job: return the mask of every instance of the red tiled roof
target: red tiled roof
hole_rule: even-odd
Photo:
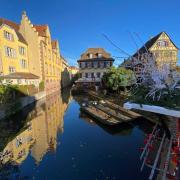
[[[0,25],[3,24],[5,24],[9,26],[17,31],[19,30],[19,24],[16,23],[6,19],[2,18],[0,18]]]
[[[75,66],[70,66],[70,68],[75,70],[79,70],[79,68]]]
[[[21,33],[19,33],[19,24],[13,22],[3,18],[0,18],[0,25],[5,24],[9,26],[13,29],[15,30],[16,34],[18,37],[19,41],[25,44],[27,44],[27,43]]]
[[[36,30],[39,34],[41,36],[45,37],[46,36],[46,32],[48,25],[33,25]]]

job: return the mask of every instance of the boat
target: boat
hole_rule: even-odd
[[[81,107],[81,110],[86,113],[92,117],[96,120],[105,125],[112,126],[117,125],[123,122],[124,121],[118,120],[112,116],[111,116],[99,109],[92,105],[87,105],[83,104]]]

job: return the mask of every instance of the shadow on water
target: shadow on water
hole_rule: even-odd
[[[61,94],[63,104],[64,103],[68,104],[69,102],[69,101],[71,94],[71,90],[70,92],[71,88],[69,87],[62,89]]]

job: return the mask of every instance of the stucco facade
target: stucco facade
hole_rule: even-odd
[[[34,74],[40,77],[41,81],[42,80],[42,76],[41,67],[40,57],[39,44],[38,33],[31,22],[26,15],[25,12],[23,12],[19,30],[20,32],[23,36],[28,44],[28,51],[29,67],[29,71]]]
[[[77,82],[77,83],[88,84],[99,84],[101,83],[101,79],[104,73],[107,72],[108,68],[110,68],[113,64],[114,60],[109,53],[108,53],[102,48],[89,48],[86,52],[81,55],[81,57],[78,61],[79,67],[79,71],[80,77]]]
[[[38,76],[40,81],[44,81],[45,87],[47,94],[51,93],[60,89],[61,87],[61,77],[65,69],[64,65],[63,60],[60,56],[60,49],[59,44],[57,40],[52,40],[50,30],[48,25],[37,25],[32,23],[24,11],[22,17],[20,24],[15,23],[11,21],[4,19],[0,19],[0,75],[4,76],[16,72],[25,72],[35,74],[33,75]],[[66,69],[69,74],[69,65],[66,65]]]
[[[29,72],[29,66],[28,51],[28,47],[26,42],[25,42],[23,37],[19,34],[18,30],[13,28],[13,25],[10,24],[2,19],[0,19],[0,74],[2,75],[6,75],[13,72]]]

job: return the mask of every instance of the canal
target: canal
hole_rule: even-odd
[[[7,119],[0,122],[0,156],[1,160],[0,167],[0,179],[51,179],[74,180],[103,180],[107,179],[112,180],[133,180],[148,179],[149,171],[145,168],[142,173],[140,170],[141,163],[139,159],[141,153],[140,148],[144,146],[144,142],[145,134],[151,132],[153,124],[147,121],[141,119],[129,124],[124,124],[114,129],[109,129],[99,124],[97,124],[90,118],[80,112],[80,106],[75,97],[75,99],[71,96],[69,91],[66,91],[60,94],[56,93],[24,109],[15,115]]]

